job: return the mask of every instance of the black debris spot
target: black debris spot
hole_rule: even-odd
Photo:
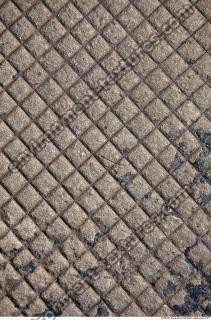
[[[211,304],[208,304],[208,305],[205,310],[205,312],[207,316],[211,316]]]
[[[20,271],[26,274],[28,274],[32,273],[36,270],[36,266],[34,262],[32,261],[29,262],[29,263],[17,269]]]
[[[150,194],[148,193],[144,195],[144,199],[149,199],[150,198]]]
[[[208,74],[207,76],[207,81],[210,86],[211,84],[211,78]]]
[[[201,270],[199,266],[199,264],[198,264],[192,260],[190,256],[189,257],[190,250],[194,248],[198,243],[198,240],[196,240],[194,244],[190,246],[186,247],[185,251],[184,252],[185,258],[186,256],[186,261],[195,269],[198,271]]]
[[[171,163],[170,165],[170,169],[172,170],[176,169],[179,165],[183,163],[183,161],[180,154],[177,152],[174,159]]]
[[[58,304],[60,304],[60,301],[55,301],[55,298],[50,298],[46,300],[46,303],[48,307],[48,309],[43,312],[43,316],[46,317],[51,317],[60,316],[62,314],[62,310],[60,305],[59,307]]]
[[[207,195],[203,195],[196,200],[197,204],[201,207],[202,207],[206,204],[208,203],[211,198],[211,194]]]
[[[171,274],[174,275],[178,277],[182,277],[182,273],[176,270],[172,269],[171,270]]]
[[[192,275],[197,273],[197,272],[202,270],[203,268],[203,263],[201,261],[197,262],[193,261],[193,260],[190,256],[189,254],[191,249],[195,247],[198,243],[198,240],[196,240],[196,242],[192,245],[186,248],[184,252],[184,253],[186,260],[186,261],[189,265],[192,271]]]
[[[173,127],[172,127],[168,133],[168,137],[170,141],[174,141],[177,137],[179,135],[180,135],[185,132],[185,129],[177,129]]]
[[[186,142],[182,142],[178,144],[178,148],[181,153],[188,154],[188,144]]]
[[[12,76],[12,80],[14,80],[14,81],[18,79],[19,75],[18,71],[17,73],[16,73]]]
[[[176,290],[176,286],[172,281],[168,281],[166,288],[164,288],[163,292],[164,296],[166,296],[175,292]]]
[[[187,58],[186,61],[187,64],[190,65],[194,64],[195,62],[193,59],[189,58]]]
[[[125,175],[121,176],[117,176],[117,180],[118,180],[120,184],[125,184],[129,182],[135,175],[130,172],[126,173]]]
[[[106,235],[107,235],[110,230],[108,225],[106,224],[104,225],[103,226],[105,236]]]
[[[197,129],[196,128],[195,132],[198,139],[201,143],[207,150],[209,152],[211,152],[211,132],[207,132],[205,131],[201,128]]]
[[[102,234],[98,232],[97,232],[92,243],[91,244],[92,247],[96,246],[95,245],[99,240],[102,236]]]
[[[92,267],[88,268],[85,272],[85,274],[88,274],[90,272],[96,272],[98,267]]]
[[[190,297],[186,296],[185,299],[185,303],[183,305],[179,306],[180,305],[175,305],[173,306],[174,310],[178,311],[181,315],[187,315],[192,312],[197,311],[198,307],[197,303],[194,301],[188,298]]]
[[[60,314],[56,314],[52,309],[46,309],[44,312],[35,314],[32,316],[36,317],[40,317],[38,318],[43,317],[53,317],[58,315]]]
[[[4,252],[7,256],[8,254],[9,259],[14,259],[12,258],[17,257],[15,256],[23,250],[23,247],[19,247],[21,248],[14,248],[6,252]]]
[[[54,246],[56,247],[61,245],[62,241],[63,240],[59,237],[57,238],[55,238],[54,241]]]
[[[200,158],[201,159],[197,159],[193,164],[194,167],[198,170],[199,174],[196,178],[202,182],[206,182],[210,184],[211,184],[211,179],[209,175],[207,165],[206,165],[204,160]]]
[[[87,278],[85,277],[90,278],[91,278],[90,276],[91,274],[95,274],[97,272],[98,268],[98,266],[90,268],[89,268],[84,271],[78,270],[78,272],[81,278]]]
[[[107,310],[105,306],[99,306],[97,310],[96,316],[101,317],[105,317],[109,316],[109,312]]]
[[[124,148],[122,152],[123,156],[127,157],[126,156],[128,155],[129,151],[129,149],[125,148],[125,150]]]
[[[78,271],[78,272],[82,278],[85,278],[86,276],[86,272],[79,270]]]
[[[190,283],[188,285],[187,283],[186,289],[188,290],[190,297],[191,298],[198,302],[200,298],[207,297],[209,295],[210,287],[206,281],[205,281],[198,285],[194,285]]]
[[[0,271],[2,270],[6,270],[5,269],[7,265],[7,262],[5,261],[1,263],[0,266]]]

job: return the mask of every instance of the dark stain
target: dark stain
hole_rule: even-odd
[[[106,224],[104,225],[103,226],[104,231],[102,232],[106,235],[108,235],[108,234],[110,230],[109,226]]]
[[[6,274],[4,282],[4,287],[7,291],[9,290],[13,290],[15,287],[19,282],[19,280],[15,279],[14,280],[11,276],[10,278],[10,275]]]
[[[180,272],[180,271],[173,269],[170,270],[171,275],[173,275],[182,279],[184,279],[184,277],[183,273]],[[191,276],[197,273],[197,269],[193,266],[193,261],[191,264],[189,260],[188,262],[186,258],[186,261],[188,264],[191,270]]]
[[[181,129],[171,128],[169,132],[168,133],[168,137],[170,141],[172,141],[176,139],[178,135],[181,135],[185,130],[186,129]]]
[[[173,275],[179,277],[183,277],[182,273],[174,269],[171,269],[170,271],[171,275]]]
[[[179,165],[183,163],[183,161],[181,155],[177,152],[174,159],[171,163],[170,165],[170,169],[172,170],[176,169]]]
[[[178,148],[180,152],[184,154],[188,154],[188,144],[186,142],[182,142],[178,144]]]
[[[126,174],[122,176],[118,176],[116,177],[120,184],[125,184],[129,182],[129,181],[136,175],[131,173],[131,172],[130,172],[126,173]]]
[[[206,204],[208,203],[211,198],[211,194],[209,195],[203,195],[196,200],[197,204],[201,207],[202,207]]]
[[[86,277],[90,278],[90,273],[94,273],[93,274],[97,272],[98,268],[98,266],[90,268],[88,268],[88,269],[84,271],[78,270],[79,275],[83,278],[87,278]]]
[[[5,260],[4,263],[3,261],[1,265],[0,263],[0,271],[2,270],[6,270],[5,269],[7,265],[7,262]]]
[[[197,175],[195,180],[198,180],[203,183],[207,182],[207,183],[211,184],[211,177],[209,175],[207,165],[206,165],[204,160],[200,158],[201,159],[197,159],[193,164],[193,165],[197,170],[199,173],[199,175]]]
[[[211,138],[211,132],[207,132],[205,131],[201,128],[195,130],[196,136],[202,145],[202,147],[203,147],[209,152],[211,152],[211,139],[208,138]]]
[[[54,297],[53,299],[52,296],[48,298],[45,302],[48,308],[49,309],[47,309],[41,314],[45,317],[53,317],[61,315],[62,311],[61,308],[54,307],[60,302],[60,300],[56,301]]]
[[[202,268],[201,262],[197,262],[199,263],[193,261],[189,254],[190,254],[190,250],[194,248],[198,243],[198,240],[196,240],[194,244],[190,246],[186,247],[185,251],[184,252],[185,257],[187,262],[191,267],[193,270],[200,271]]]
[[[95,276],[97,276],[99,271],[99,266],[95,266],[97,267],[88,268],[85,272],[85,277],[89,278],[91,280],[95,279]]]
[[[49,317],[49,318],[57,316],[61,314],[61,312],[59,313],[57,313],[51,309],[46,309],[44,312],[35,314],[32,316],[42,318]]]
[[[103,224],[100,218],[96,217],[95,220],[96,223],[100,225],[103,229],[103,235],[107,235],[110,230],[109,225],[105,224]]]
[[[188,58],[187,57],[186,62],[188,65],[193,65],[195,62],[196,61],[190,58]]]
[[[211,86],[211,78],[208,74],[207,76],[207,81],[209,86]]]
[[[166,296],[175,292],[176,290],[176,286],[172,281],[168,281],[166,288],[164,288],[163,292],[164,296]]]
[[[29,263],[19,268],[18,267],[18,271],[24,272],[23,273],[28,275],[28,274],[32,273],[36,270],[36,266],[34,262],[32,261],[29,262]]]
[[[211,304],[208,304],[208,305],[205,310],[205,312],[207,316],[211,316]]]
[[[21,247],[19,248],[14,248],[10,250],[6,251],[4,251],[1,247],[0,249],[0,253],[4,254],[5,255],[10,259],[11,259],[15,258],[17,254],[21,252],[24,248],[25,247]]]
[[[123,156],[127,157],[126,156],[128,155],[129,151],[129,149],[125,148],[125,150],[124,148],[122,152]]]
[[[57,247],[61,245],[63,241],[62,240],[62,239],[57,238],[55,239],[54,240],[54,246]]]
[[[99,241],[102,236],[102,234],[98,232],[97,232],[94,238],[93,242],[90,243],[90,244],[93,248],[98,241]]]
[[[148,199],[152,196],[150,195],[152,194],[148,193],[144,195],[144,199]]]
[[[184,299],[185,303],[181,305],[175,305],[173,306],[174,310],[178,311],[181,315],[187,315],[198,310],[199,308],[199,304],[202,299],[206,298],[210,295],[211,291],[211,283],[209,277],[205,276],[204,274],[201,284],[195,285],[191,283],[188,283],[185,288],[186,288],[188,294],[186,295]],[[194,270],[202,272],[203,270],[203,263],[200,261],[195,263],[189,255],[191,249],[195,247],[198,243],[198,239],[192,246],[187,247],[184,253],[187,262],[191,265]]]
[[[12,76],[12,80],[14,80],[14,81],[18,79],[19,75],[18,71],[17,73]]]
[[[99,317],[105,317],[109,316],[109,312],[107,310],[105,306],[99,306],[97,310],[96,317],[98,316]]]
[[[186,287],[185,287],[188,293],[184,298],[185,302],[183,305],[175,305],[172,307],[182,315],[187,315],[198,310],[199,306],[199,302],[204,298],[208,297],[209,293],[210,293],[211,285],[205,280],[203,280],[201,284],[197,285],[192,284],[192,283],[187,284]]]
[[[190,283],[188,284],[187,284],[186,288],[188,291],[191,299],[192,299],[197,302],[201,299],[201,298],[206,297],[209,295],[209,292],[211,288],[211,286],[205,281],[198,285],[194,285]]]

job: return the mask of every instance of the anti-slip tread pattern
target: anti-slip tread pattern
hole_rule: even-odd
[[[167,0],[126,0],[122,1],[46,0],[0,0],[0,144],[1,152],[0,181],[0,203],[1,209],[0,232],[0,316],[33,316],[47,312],[68,293],[68,298],[55,315],[68,316],[130,316],[211,315],[210,293],[211,239],[210,221],[211,209],[210,165],[211,109],[211,72],[210,68],[211,32],[210,25],[211,9],[209,1]],[[186,19],[179,22],[180,26],[165,38],[149,53],[144,53],[143,59],[107,91],[96,92],[98,80],[103,79],[112,72],[121,60],[123,64],[139,43],[148,40],[152,34],[160,34],[162,26],[171,18],[178,18],[179,9],[192,4],[194,12]],[[94,102],[24,166],[12,174],[8,168],[18,155],[29,148],[31,142],[47,132],[53,123],[59,121],[66,111],[91,90],[97,97]],[[155,213],[159,213],[162,205],[174,197],[187,184],[191,184],[192,190],[186,194],[187,198],[174,211],[151,232],[142,235],[137,232],[137,227]],[[120,240],[129,237],[132,233],[137,238],[137,245],[126,252],[121,251],[118,245]],[[110,269],[104,260],[115,247],[122,258]],[[88,279],[87,270],[91,270],[101,264],[103,270],[96,281]],[[79,281],[85,284],[84,293],[74,294],[74,284]]]

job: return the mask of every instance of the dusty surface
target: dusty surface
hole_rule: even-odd
[[[100,91],[93,104],[53,138],[18,171],[10,172],[8,167],[21,152],[28,149],[31,139],[35,140],[47,131],[77,101],[96,86],[97,80],[105,78],[119,64],[128,58],[138,43],[148,40],[152,34],[159,33],[161,27],[185,5],[190,4],[189,0],[42,0],[0,0],[0,111],[1,115],[0,132],[0,203],[1,209],[0,232],[0,316],[35,315],[50,311],[57,315],[70,316],[90,315],[97,316],[119,315],[126,316],[211,315],[211,232],[210,228],[211,206],[211,57],[211,27],[209,21],[211,17],[211,0],[194,0],[194,12],[186,19],[179,22],[179,27],[164,38],[129,71],[108,89]],[[191,185],[182,201],[163,219],[145,225],[145,231],[137,233],[137,227],[149,219],[159,214],[161,206],[174,198],[176,193],[187,184]],[[120,240],[127,238],[134,234],[135,245],[127,249],[120,247]],[[108,254],[116,248],[113,255],[108,266]],[[95,274],[100,264],[101,270]]]

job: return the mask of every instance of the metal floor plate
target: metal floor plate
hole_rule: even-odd
[[[211,316],[211,91],[211,0],[83,0],[0,0],[0,208],[0,316],[33,316],[38,315],[85,316]]]

